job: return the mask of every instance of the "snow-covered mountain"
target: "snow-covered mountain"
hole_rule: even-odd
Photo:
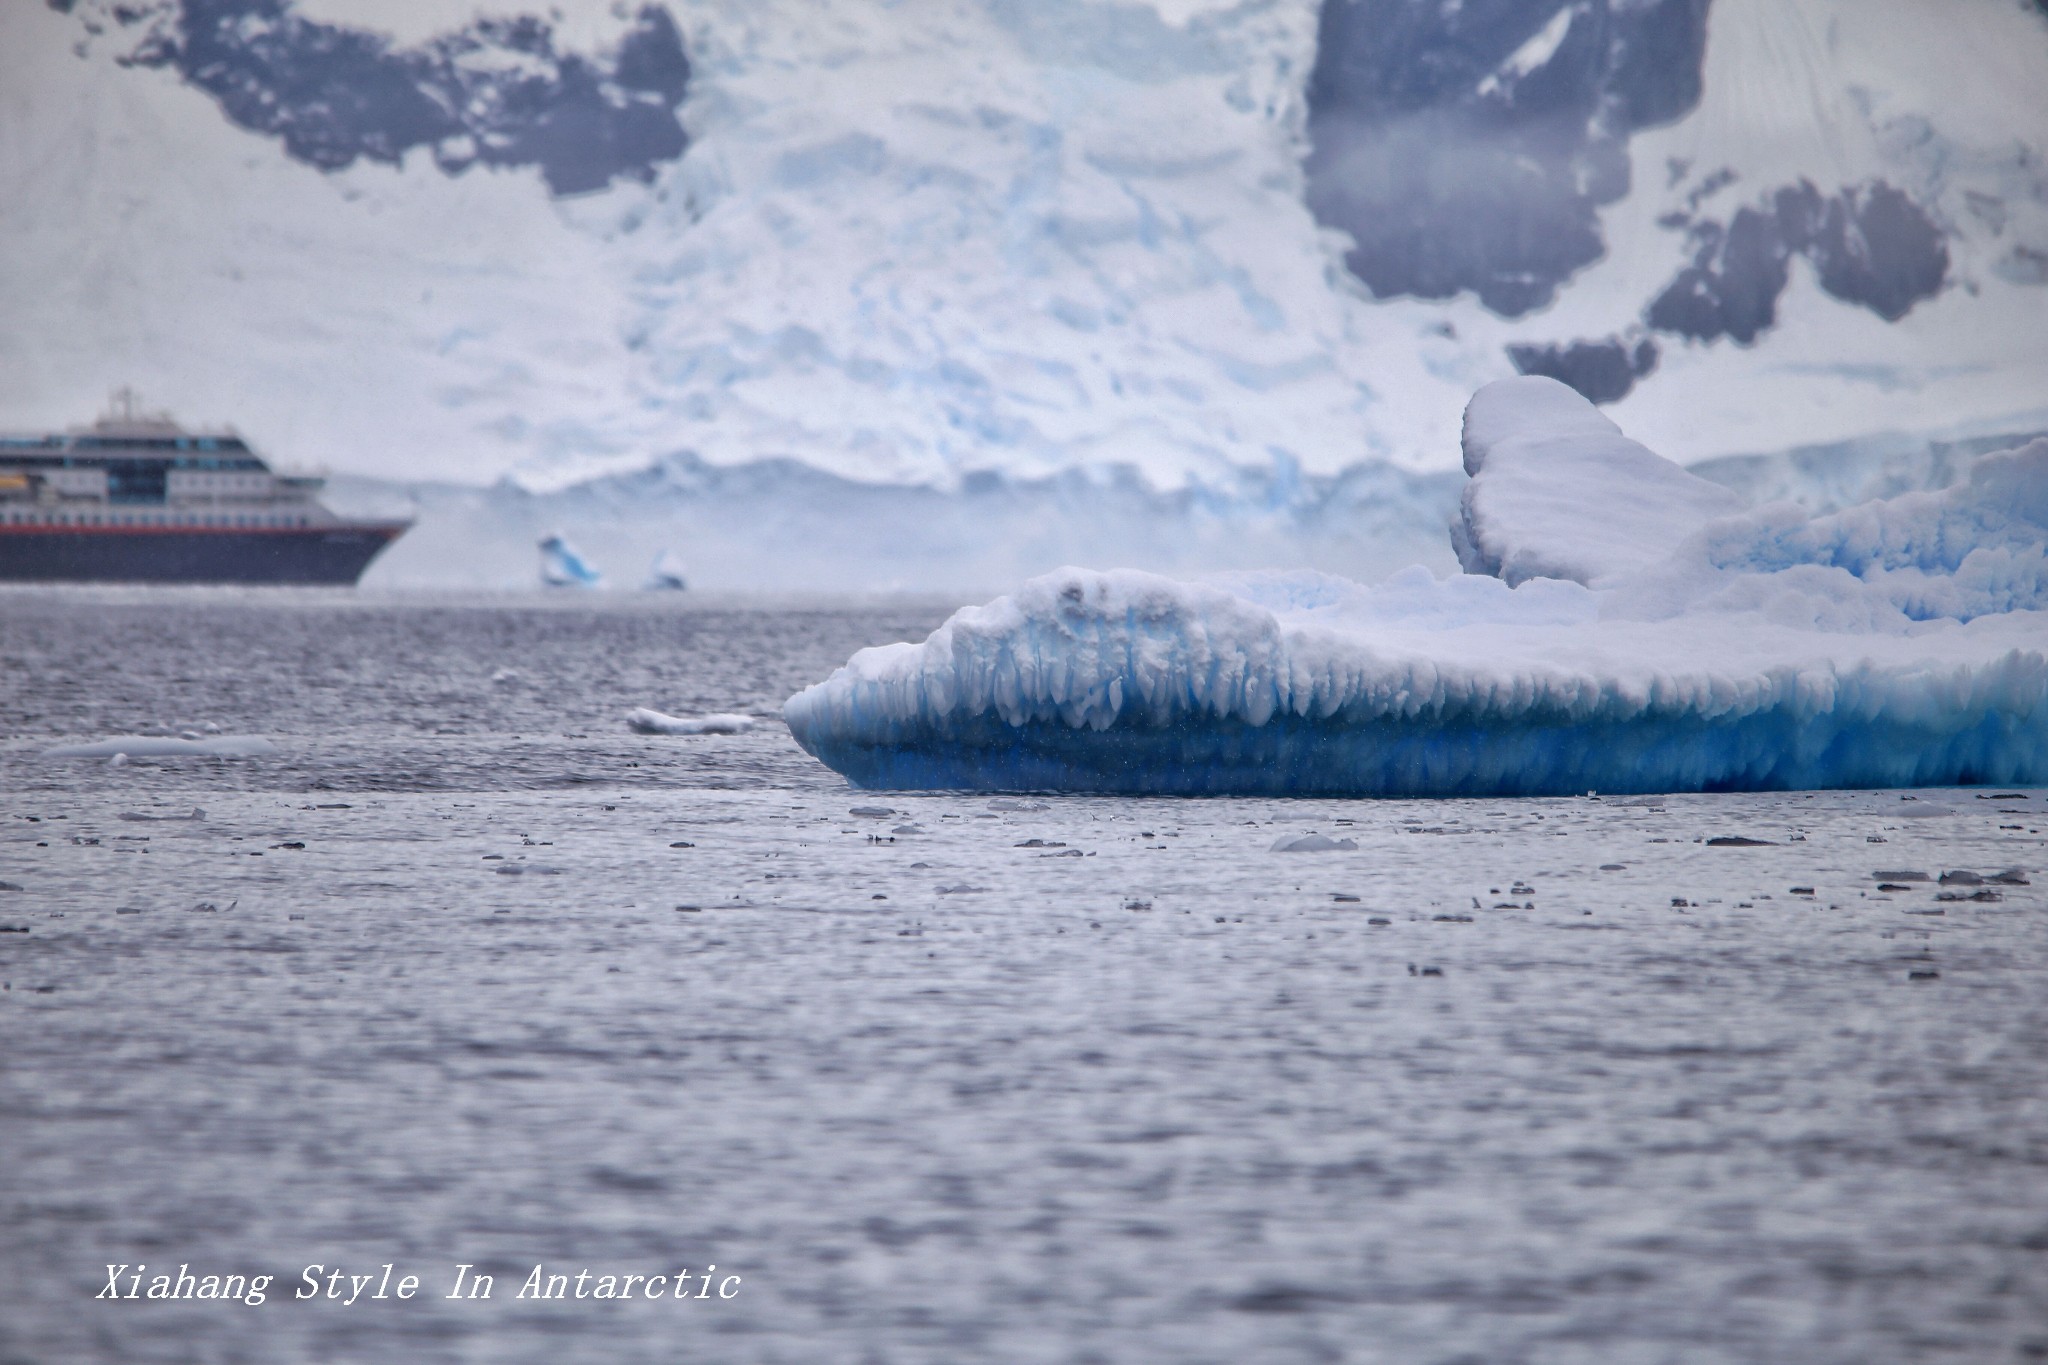
[[[1165,507],[1244,494],[1264,517],[1275,486],[1356,487],[1361,467],[1425,479],[1456,468],[1458,412],[1475,386],[1519,369],[1565,377],[1655,447],[1687,460],[1909,432],[2034,428],[2048,413],[2048,15],[2032,0],[913,0],[671,0],[634,6],[473,0],[47,0],[0,11],[0,426],[77,422],[120,382],[189,419],[233,421],[276,457],[371,479],[507,486],[523,498],[606,479],[649,515],[723,469],[947,493],[1130,485]]]

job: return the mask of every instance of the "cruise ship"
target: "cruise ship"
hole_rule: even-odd
[[[91,426],[56,435],[0,436],[0,580],[303,584],[354,584],[375,557],[412,524],[406,521],[348,519],[319,503],[320,478],[277,474],[233,432],[191,432],[162,415],[137,413],[132,392],[117,392],[111,411]]]

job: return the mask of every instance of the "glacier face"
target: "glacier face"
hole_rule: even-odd
[[[1684,459],[1996,418],[2039,408],[2048,337],[2036,323],[2048,274],[2047,22],[2007,0],[1573,2],[1562,0],[1158,0],[686,1],[621,9],[587,0],[534,17],[513,0],[68,0],[0,14],[0,173],[8,251],[0,254],[0,417],[24,428],[76,422],[120,381],[191,418],[234,420],[273,456],[354,474],[554,489],[688,455],[720,467],[784,458],[850,481],[959,490],[982,473],[1024,480],[1127,465],[1164,493],[1268,468],[1331,478],[1360,463],[1448,471],[1457,411],[1475,386],[1522,368],[1558,373],[1608,398],[1633,433]],[[1418,146],[1448,169],[1522,157],[1534,180],[1501,203],[1467,175],[1442,194],[1406,193]],[[1689,396],[1710,388],[1756,399],[1702,410]],[[1399,44],[1366,42],[1382,19]]]
[[[869,649],[786,704],[785,719],[803,747],[860,785],[1130,791],[1453,795],[1806,788],[2048,780],[2048,439],[1976,461],[1965,484],[1811,518],[1785,503],[1751,510],[1625,439],[1583,399],[1549,378],[1502,380],[1476,395],[1466,425],[1467,493],[1462,537],[1500,566],[1526,566],[1519,584],[1472,573],[1439,580],[1418,567],[1373,588],[1318,574],[1263,574],[1188,584],[1134,571],[1063,570],[954,617],[924,642]],[[1514,505],[1528,491],[1550,495],[1533,511]]]

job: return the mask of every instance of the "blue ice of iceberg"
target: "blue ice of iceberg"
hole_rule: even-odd
[[[603,575],[578,552],[561,533],[547,534],[539,543],[542,582],[546,587],[594,588],[603,586]]]
[[[1372,588],[1322,574],[1274,572],[1183,583],[1136,571],[1058,570],[986,605],[961,610],[923,642],[871,648],[786,703],[785,718],[802,747],[861,786],[1138,792],[1393,795],[1560,794],[2048,782],[2048,439],[1977,461],[1964,483],[1812,518],[1788,504],[1755,508],[1645,449],[1563,384],[1531,376],[1488,385],[1468,405],[1462,446],[1468,482],[1453,540],[1466,573],[1441,580],[1416,567]]]

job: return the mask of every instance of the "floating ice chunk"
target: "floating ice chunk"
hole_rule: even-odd
[[[673,551],[664,549],[657,556],[650,568],[643,586],[644,590],[685,591],[688,586],[683,564]]]
[[[166,736],[126,736],[85,743],[56,746],[42,751],[45,758],[83,758],[197,756],[232,757],[266,756],[276,752],[275,744],[263,737],[254,735],[218,735],[195,740]]]
[[[628,712],[627,723],[634,732],[648,734],[689,735],[732,734],[746,733],[755,728],[756,722],[752,717],[738,714],[723,713],[691,718],[676,717],[646,708],[635,708]]]
[[[206,817],[204,809],[194,805],[187,814],[177,815],[161,815],[142,812],[123,812],[118,815],[117,819],[128,822],[172,822],[203,821]]]
[[[1271,852],[1311,852],[1356,851],[1358,846],[1356,841],[1348,838],[1336,839],[1317,833],[1280,838],[1271,847]]]
[[[584,559],[560,532],[555,532],[544,537],[539,544],[541,559],[541,580],[546,587],[594,588],[603,586],[603,574]]]
[[[1437,580],[1417,568],[1374,588],[1311,573],[1248,575],[1184,584],[1139,572],[1063,569],[954,616],[923,642],[868,649],[785,705],[785,719],[801,745],[858,784],[876,787],[1373,794],[1573,793],[2039,782],[2048,777],[2048,441],[1982,460],[1965,486],[1808,519],[1782,506],[1752,512],[1626,438],[1579,396],[1551,381],[1518,379],[1487,387],[1474,398],[1465,433],[1473,484],[1458,535],[1465,561],[1494,571]]]

